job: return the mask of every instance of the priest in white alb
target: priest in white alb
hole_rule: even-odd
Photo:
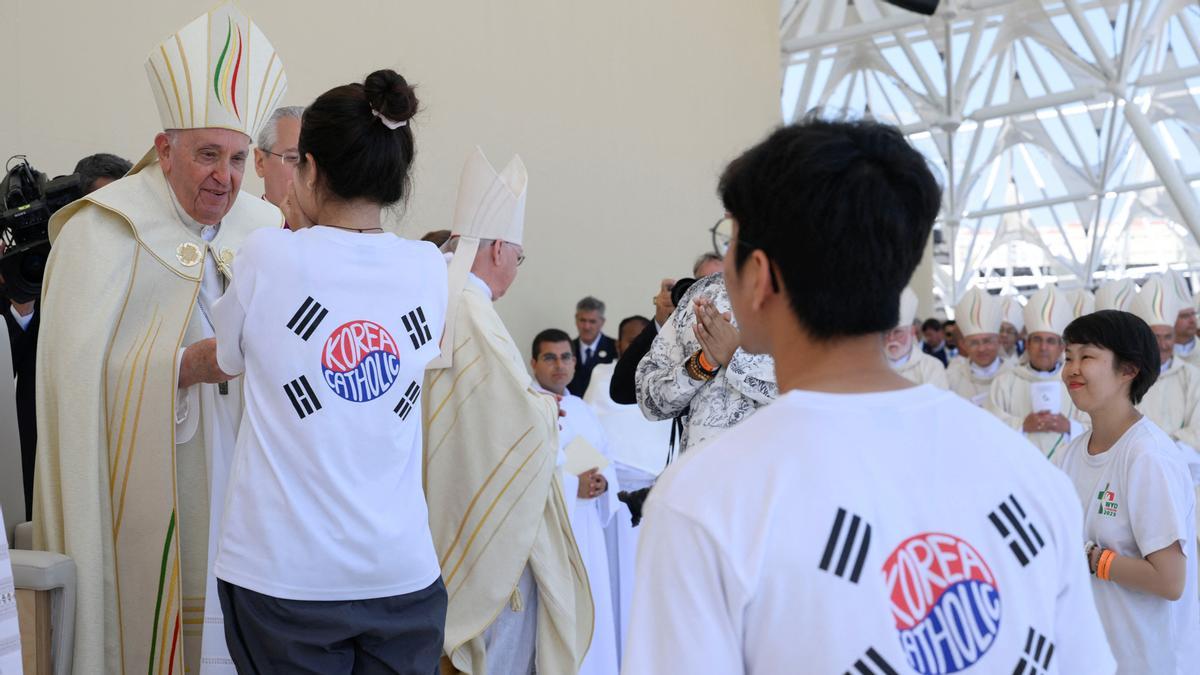
[[[987,409],[1015,430],[1019,431],[1047,457],[1052,457],[1073,439],[1090,428],[1090,418],[1076,408],[1061,377],[1064,347],[1063,332],[1072,319],[1072,308],[1068,298],[1052,286],[1046,286],[1031,297],[1024,309],[1024,322],[1027,332],[1026,361],[998,374],[991,384]]]
[[[129,175],[58,211],[48,227],[53,246],[45,275],[37,396],[39,437],[34,512],[35,547],[69,555],[76,563],[78,585],[74,654],[75,673],[233,672],[225,651],[220,608],[210,573],[212,529],[218,525],[229,461],[242,411],[241,383],[208,366],[215,345],[208,310],[228,283],[231,262],[245,237],[257,227],[280,227],[284,218],[276,207],[240,190],[251,139],[284,95],[286,80],[280,60],[260,29],[233,4],[225,2],[199,17],[154,48],[145,65],[164,131]]]
[[[624,509],[616,496],[622,488],[610,455],[608,438],[595,414],[584,401],[567,390],[567,386],[575,375],[576,363],[569,334],[557,329],[546,329],[534,337],[530,365],[538,389],[557,398],[562,414],[559,419],[559,470],[574,536],[587,572],[594,608],[594,629],[590,646],[579,670],[579,675],[617,675],[619,668],[610,570],[605,531]]]
[[[1200,479],[1200,387],[1200,369],[1180,358],[1175,351],[1175,323],[1180,311],[1190,303],[1190,298],[1181,298],[1170,280],[1160,275],[1149,277],[1133,300],[1130,311],[1147,323],[1158,340],[1162,372],[1137,406],[1138,410],[1170,436],[1181,450],[1195,478]]]
[[[901,376],[916,384],[931,384],[942,389],[948,389],[946,369],[940,361],[916,348],[916,328],[913,324],[918,305],[918,299],[915,293],[910,287],[906,287],[901,294],[900,305],[900,317],[897,326],[884,334],[884,346],[889,365]]]
[[[554,398],[535,389],[520,352],[493,306],[509,288],[524,257],[522,242],[527,182],[526,169],[518,156],[499,174],[477,148],[463,169],[449,242],[449,302],[441,356],[428,366],[422,400],[425,424],[424,481],[431,530],[449,597],[442,673],[526,675],[532,672],[571,675],[577,672],[591,638],[593,609],[586,572],[574,539],[558,473],[558,407]]]
[[[968,352],[966,358],[955,358],[948,367],[947,374],[950,390],[979,407],[985,407],[992,381],[1002,369],[1013,366],[1013,361],[1000,356],[999,333],[1002,320],[1000,299],[979,288],[973,288],[966,293],[955,308],[955,320],[961,334],[960,346]]]

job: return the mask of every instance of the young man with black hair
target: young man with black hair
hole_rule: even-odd
[[[896,325],[900,294],[921,259],[942,195],[924,159],[895,128],[874,123],[812,120],[778,130],[730,164],[720,182],[720,196],[735,225],[724,274],[745,351],[773,354],[780,391],[779,400],[668,468],[647,501],[625,673],[954,672],[977,665],[973,672],[1011,672],[1028,664],[1065,673],[1112,673],[1113,661],[1095,610],[1081,554],[1081,511],[1069,482],[1011,429],[947,391],[913,385],[891,370],[883,353],[881,333]]]
[[[608,548],[605,531],[622,507],[617,497],[620,487],[615,467],[610,460],[605,466],[590,466],[581,472],[568,468],[573,463],[567,453],[572,445],[582,441],[606,457],[610,456],[607,436],[597,416],[581,398],[572,394],[567,387],[576,373],[577,362],[570,336],[560,329],[546,329],[537,334],[532,342],[530,367],[538,390],[556,397],[560,406],[558,468],[571,526],[589,582],[594,608],[594,626],[589,647],[578,670],[578,675],[616,675],[619,666]]]

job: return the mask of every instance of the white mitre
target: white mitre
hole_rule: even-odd
[[[501,172],[497,172],[478,146],[465,163],[460,179],[458,195],[451,230],[451,240],[458,239],[449,267],[449,302],[442,342],[442,354],[427,367],[431,369],[449,368],[452,364],[456,316],[462,295],[481,240],[500,240],[522,246],[526,203],[528,174],[520,156],[514,156]]]
[[[905,287],[902,292],[900,297],[899,312],[899,319],[895,328],[911,328],[916,316],[918,308],[918,297],[911,287]]]
[[[1018,333],[1024,328],[1024,307],[1021,301],[1021,296],[1017,295],[1010,295],[1002,298],[1001,303],[1002,317],[1002,321],[1013,326]]]
[[[1001,304],[998,298],[979,288],[973,288],[962,297],[955,308],[955,322],[964,338],[979,334],[999,334],[1002,321]]]
[[[1184,307],[1183,301],[1178,296],[1172,281],[1160,275],[1148,277],[1131,306],[1130,311],[1151,326],[1159,325],[1174,327],[1179,313]]]
[[[1051,284],[1038,291],[1029,298],[1024,311],[1025,327],[1028,334],[1039,333],[1049,333],[1061,336],[1066,328],[1075,317],[1072,303],[1069,297]]]
[[[163,130],[213,128],[222,128],[241,132],[253,139],[282,99],[287,87],[287,80],[282,63],[276,51],[259,27],[232,2],[224,2],[186,25],[154,48],[147,58],[145,66]],[[144,157],[133,172],[149,163]]]
[[[1066,291],[1065,294],[1071,304],[1073,314],[1073,318],[1077,318],[1095,312],[1095,297],[1090,291],[1081,288]]]
[[[1166,280],[1174,290],[1179,302],[1179,308],[1181,312],[1189,307],[1195,307],[1195,298],[1189,286],[1187,281],[1181,273],[1173,270],[1168,270],[1164,275]]]
[[[1129,311],[1138,292],[1136,284],[1130,279],[1121,279],[1119,280],[1108,280],[1098,287],[1095,294],[1095,310],[1106,310]]]

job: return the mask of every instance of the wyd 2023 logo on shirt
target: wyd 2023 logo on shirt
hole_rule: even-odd
[[[925,675],[939,675],[958,672],[978,663],[994,644],[1000,626],[1001,600],[995,577],[982,557],[967,541],[949,534],[923,533],[903,541],[884,562],[883,571],[901,644],[911,668]]]
[[[326,340],[322,353],[322,365],[324,377],[328,385],[337,395],[346,400],[359,403],[373,400],[384,394],[394,384],[400,369],[399,348],[389,332],[378,324],[365,320],[355,320],[343,324],[335,329]]]

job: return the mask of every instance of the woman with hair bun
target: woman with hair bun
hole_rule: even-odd
[[[233,282],[213,310],[217,365],[226,373],[244,373],[245,412],[237,440],[214,568],[230,654],[239,672],[384,673],[435,674],[442,647],[447,598],[430,532],[421,479],[422,425],[420,390],[425,365],[438,354],[447,303],[447,269],[435,245],[405,240],[381,229],[381,210],[408,197],[415,148],[411,120],[419,105],[412,87],[395,71],[380,69],[360,83],[337,86],[318,97],[303,113],[298,147],[300,158],[284,209],[293,230],[262,229],[251,235],[233,262]]]

